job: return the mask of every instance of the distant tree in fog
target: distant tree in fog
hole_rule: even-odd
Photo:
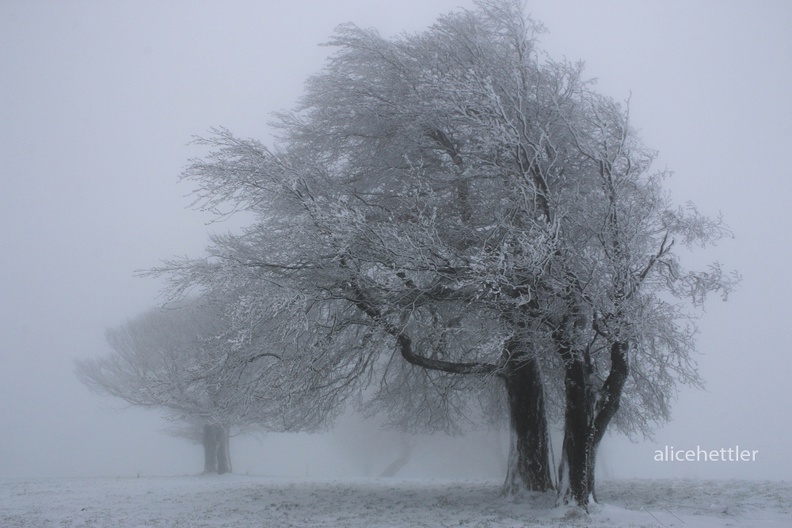
[[[222,474],[232,470],[229,448],[230,429],[245,424],[228,404],[227,393],[229,387],[217,373],[215,356],[208,352],[219,324],[210,307],[196,303],[185,303],[181,306],[165,309],[153,309],[105,333],[111,349],[110,353],[102,357],[77,360],[76,375],[86,386],[99,393],[116,397],[136,406],[163,409],[167,418],[180,422],[179,434],[203,444],[205,459],[204,472]]]

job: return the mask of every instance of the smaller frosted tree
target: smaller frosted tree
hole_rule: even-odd
[[[229,448],[230,429],[245,424],[243,413],[233,410],[234,399],[230,397],[229,384],[218,373],[218,365],[223,359],[215,354],[213,343],[219,333],[219,318],[209,306],[194,302],[170,309],[153,309],[116,328],[108,329],[105,338],[113,351],[102,357],[78,360],[76,364],[76,376],[88,387],[98,393],[117,397],[135,406],[163,409],[167,418],[180,422],[180,436],[187,436],[203,445],[205,457],[204,472],[223,474],[232,470]]]

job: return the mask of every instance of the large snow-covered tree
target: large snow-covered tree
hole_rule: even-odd
[[[352,397],[364,402],[372,412],[387,411],[392,423],[408,428],[450,429],[506,415],[513,435],[505,492],[552,489],[547,424],[557,410],[566,430],[559,476],[561,499],[584,505],[594,498],[594,461],[598,445],[611,421],[627,431],[646,431],[654,420],[665,419],[676,382],[699,383],[689,357],[692,347],[692,312],[683,306],[684,297],[700,303],[709,291],[728,292],[732,282],[715,264],[704,273],[683,270],[674,243],[707,244],[728,233],[720,223],[671,203],[662,186],[663,173],[652,173],[653,154],[637,137],[624,106],[597,93],[582,77],[582,65],[548,59],[536,46],[541,27],[524,14],[519,1],[478,1],[476,10],[448,14],[423,33],[386,39],[369,30],[344,25],[329,43],[338,49],[323,71],[311,78],[299,108],[278,116],[279,142],[272,148],[221,129],[197,141],[212,148],[208,157],[192,161],[184,176],[197,183],[196,204],[224,215],[224,207],[250,210],[257,219],[242,235],[216,236],[206,258],[170,261],[157,271],[168,274],[176,295],[198,285],[207,299],[234,299],[225,309],[237,346],[230,357],[238,364],[255,365],[263,350],[249,337],[263,334],[278,358],[270,357],[248,389],[311,410],[311,416],[329,416]]]

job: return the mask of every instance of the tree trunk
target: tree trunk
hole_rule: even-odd
[[[232,471],[231,464],[229,446],[229,429],[219,425],[204,425],[202,442],[204,450],[205,459],[204,474],[212,473],[223,474]]]
[[[595,480],[596,460],[599,442],[595,440],[591,440],[588,445],[589,451],[587,457],[587,475],[589,480],[587,484],[590,501],[596,503],[598,502],[595,485]]]
[[[506,376],[506,384],[510,416],[511,441],[507,474],[503,490],[503,495],[514,495],[523,490],[534,491],[546,491],[554,489],[551,475],[549,459],[549,438],[543,388],[540,370],[536,359],[531,358],[516,365]]]
[[[218,432],[218,446],[217,450],[218,474],[223,474],[232,472],[230,453],[229,438],[230,436],[228,427],[217,426]]]
[[[629,373],[629,342],[617,339],[611,343],[610,350],[611,365],[609,374],[601,388],[595,405],[592,405],[593,411],[591,430],[589,434],[588,457],[589,493],[593,501],[597,501],[594,482],[596,458],[598,448],[608,426],[620,407],[621,396]]]
[[[564,425],[564,436],[558,477],[559,481],[559,501],[566,503],[573,501],[578,505],[586,508],[592,499],[594,476],[589,472],[593,469],[592,456],[591,415],[592,406],[589,383],[585,367],[582,361],[572,360],[565,367],[565,395],[566,399]]]
[[[218,471],[216,454],[217,450],[217,439],[214,431],[214,427],[210,425],[204,425],[203,429],[202,446],[203,444],[205,458],[204,469],[204,474],[215,473]]]
[[[571,353],[566,356],[568,360],[565,370],[565,431],[561,462],[559,468],[559,500],[568,503],[572,501],[585,508],[592,502],[596,502],[595,480],[596,455],[601,441],[610,422],[618,410],[624,385],[629,371],[628,352],[629,346],[627,342],[616,340],[610,346],[611,367],[609,375],[601,387],[595,392],[586,363],[580,358],[571,359]]]
[[[405,437],[402,437],[401,448],[398,458],[396,459],[384,469],[380,475],[380,477],[387,478],[395,476],[397,472],[403,468],[410,461],[412,453],[413,447],[412,443]]]

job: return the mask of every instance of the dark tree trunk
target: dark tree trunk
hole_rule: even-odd
[[[204,473],[211,473],[224,474],[232,471],[229,447],[229,432],[228,428],[218,425],[204,425],[202,442],[205,456]]]
[[[588,486],[590,495],[595,502],[597,500],[596,495],[594,477],[595,473],[596,455],[601,441],[609,424],[619,409],[622,394],[629,372],[629,345],[626,341],[616,340],[610,345],[610,355],[611,363],[610,372],[601,389],[594,408],[591,429],[589,436],[589,459],[588,464],[589,482]]]
[[[230,460],[229,429],[225,427],[218,426],[218,445],[217,450],[218,470],[218,474],[223,474],[232,472],[231,459]]]
[[[216,451],[217,453],[217,440],[213,425],[204,425],[203,430],[202,444],[204,449],[205,460],[204,465],[204,474],[217,473],[218,469]]]
[[[588,479],[587,485],[589,496],[592,502],[596,503],[598,502],[595,485],[596,458],[599,445],[599,442],[594,441],[590,441],[588,445],[589,451],[587,455],[587,473]]]
[[[549,459],[549,438],[541,373],[536,359],[531,358],[517,364],[506,374],[506,381],[510,418],[511,441],[507,474],[503,490],[504,495],[514,495],[523,490],[534,491],[546,491],[554,489],[551,475]]]
[[[566,354],[567,362],[565,370],[565,431],[561,462],[559,468],[559,500],[568,503],[573,501],[578,505],[585,508],[592,502],[596,502],[595,479],[596,455],[601,441],[610,422],[618,410],[624,385],[629,371],[628,354],[628,344],[623,341],[614,341],[610,347],[610,356],[611,362],[610,373],[600,388],[593,388],[588,366],[583,359]]]
[[[564,435],[559,472],[559,499],[566,503],[573,501],[578,505],[585,507],[589,504],[593,490],[594,478],[589,471],[594,467],[591,459],[592,451],[590,442],[592,401],[588,378],[583,361],[570,361],[565,367],[565,402]]]

